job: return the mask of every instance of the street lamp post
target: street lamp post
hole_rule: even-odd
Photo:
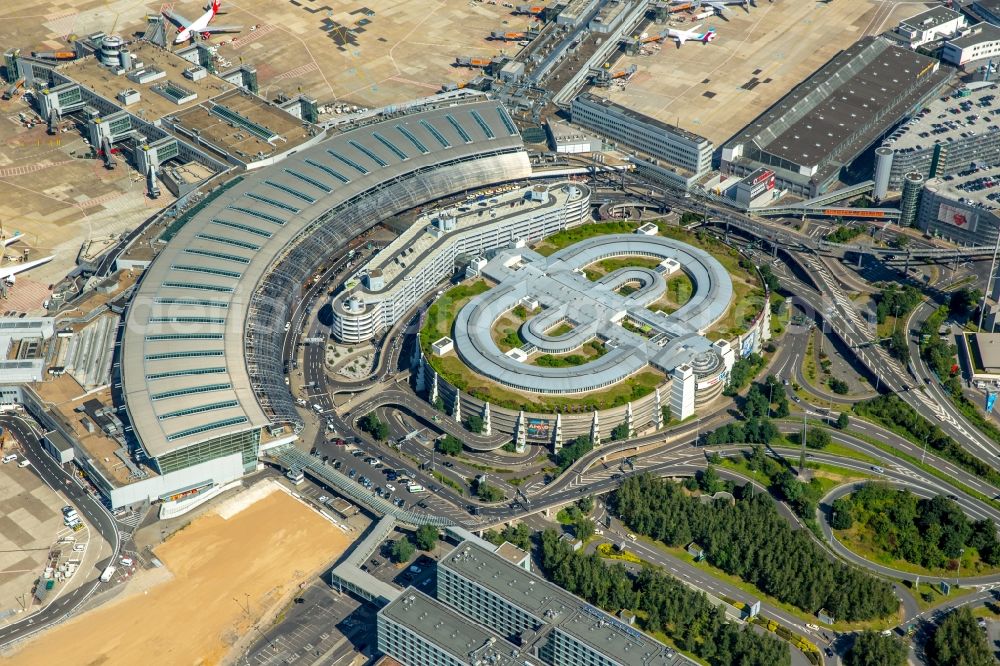
[[[958,565],[955,583],[955,586],[958,587],[959,583],[961,568],[962,557],[964,554],[965,548],[960,549],[960,553],[958,561]]]
[[[800,475],[804,475],[806,452],[807,430],[807,411],[803,409],[803,425],[800,458]]]

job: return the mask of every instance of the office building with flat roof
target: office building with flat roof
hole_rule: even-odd
[[[480,624],[472,621],[449,606],[426,595],[415,588],[411,587],[401,593],[397,599],[380,610],[377,616],[378,650],[406,666],[540,666],[542,662]]]
[[[440,601],[454,608],[477,624],[491,628],[504,640],[519,647],[523,654],[555,666],[681,666],[693,663],[670,648],[501,556],[470,542],[463,542],[439,562],[437,596]]]
[[[898,24],[894,32],[896,37],[902,42],[913,48],[941,38],[954,36],[968,24],[964,15],[957,11],[943,6],[937,6],[905,19]]]
[[[943,61],[959,67],[1000,56],[1000,26],[985,22],[981,22],[973,26],[966,32],[960,36],[947,41],[941,55]]]
[[[597,133],[620,145],[619,150],[630,154],[638,169],[646,171],[651,175],[681,187],[688,187],[711,169],[714,145],[706,138],[675,126],[670,125],[590,93],[583,93],[574,99],[571,106],[571,122]]]

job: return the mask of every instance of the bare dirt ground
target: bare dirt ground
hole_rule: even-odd
[[[295,591],[348,547],[350,538],[299,501],[278,490],[233,514],[233,501],[240,501],[240,494],[222,505],[219,510],[201,515],[155,550],[156,556],[167,566],[170,575],[156,570],[140,575],[126,596],[45,633],[4,661],[12,666],[33,666],[40,664],[141,664],[145,666],[220,663],[238,639],[255,631],[252,625],[272,616]]]
[[[635,63],[639,70],[623,90],[613,88],[593,91],[665,122],[704,136],[719,146],[836,54],[865,35],[881,33],[893,27],[900,20],[924,10],[926,3],[891,0],[836,0],[826,3],[797,0],[758,0],[748,13],[736,5],[726,14],[728,21],[716,16],[694,22],[689,19],[675,27],[689,30],[699,23],[702,31],[714,26],[717,32],[716,40],[708,44],[688,42],[678,49],[671,39],[653,55],[623,56],[614,67],[617,71]],[[667,25],[655,25],[646,30],[650,35],[665,29]]]

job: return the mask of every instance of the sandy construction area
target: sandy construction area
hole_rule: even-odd
[[[236,640],[252,631],[251,625],[263,617],[269,619],[300,583],[309,579],[347,548],[351,538],[285,492],[273,492],[242,510],[225,520],[217,511],[199,517],[155,550],[157,555],[170,570],[172,577],[156,571],[147,572],[152,581],[135,580],[129,595],[40,636],[4,662],[13,666],[34,666],[40,664],[130,664],[182,666],[220,663]]]

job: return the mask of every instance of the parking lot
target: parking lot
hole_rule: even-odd
[[[78,534],[64,526],[61,511],[64,502],[37,474],[30,466],[22,467],[16,461],[0,465],[0,600],[0,623],[7,619],[17,610],[24,610],[21,604],[30,608],[32,592],[35,580],[40,576],[52,550],[61,538],[66,538],[65,548],[77,559],[81,559],[89,531],[85,526]],[[79,536],[80,544],[73,550]]]
[[[349,663],[352,655],[362,652],[370,656],[376,641],[375,630],[374,607],[362,604],[349,595],[330,590],[326,583],[318,582],[306,589],[288,609],[284,619],[264,634],[250,649],[244,663],[263,666],[294,663],[305,664],[321,663],[326,664]]]

